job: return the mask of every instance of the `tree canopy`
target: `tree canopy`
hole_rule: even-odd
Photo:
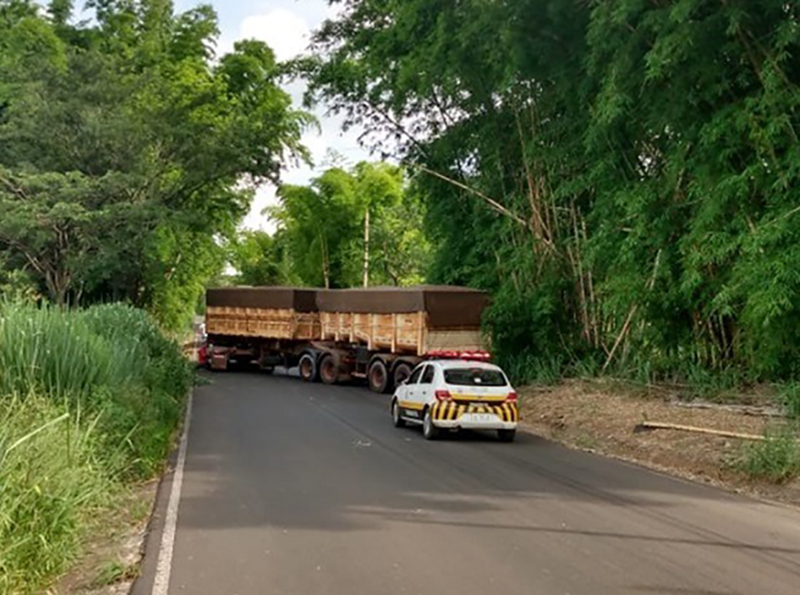
[[[488,321],[498,353],[511,368],[558,371],[629,370],[647,379],[727,372],[752,380],[797,377],[800,339],[800,238],[798,193],[800,104],[800,25],[797,5],[780,0],[698,0],[573,2],[538,0],[507,2],[416,0],[351,0],[315,33],[315,56],[306,62],[313,99],[322,99],[347,117],[348,124],[364,126],[374,147],[396,146],[426,199],[428,228],[436,249],[432,274],[433,281],[464,283],[492,290],[496,296]]]
[[[169,0],[94,0],[86,4],[96,12],[93,22],[73,23],[71,1],[53,0],[45,10],[28,0],[0,0],[0,253],[7,268],[26,270],[35,285],[59,304],[123,299],[152,310],[166,326],[178,326],[187,319],[206,283],[225,263],[224,238],[233,237],[259,182],[279,183],[283,165],[309,157],[299,138],[313,118],[292,106],[291,97],[280,88],[285,69],[264,42],[240,41],[231,53],[217,57],[215,47],[219,32],[215,12],[206,5],[178,14]]]
[[[424,213],[419,197],[407,186],[403,170],[390,164],[361,162],[351,169],[332,167],[313,180],[309,186],[284,185],[279,188],[280,205],[269,212],[278,226],[278,238],[285,243],[291,268],[305,285],[336,288],[369,285],[406,285],[420,282],[425,276],[430,248],[422,228]]]

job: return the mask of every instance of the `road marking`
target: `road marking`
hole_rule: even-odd
[[[180,501],[191,416],[193,397],[190,393],[187,405],[184,423],[183,433],[180,444],[177,462],[173,478],[159,553],[155,578],[153,584],[152,595],[168,595],[174,545],[177,527],[178,511]]]

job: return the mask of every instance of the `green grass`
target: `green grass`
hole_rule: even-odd
[[[105,563],[100,569],[95,580],[95,586],[101,587],[135,579],[138,575],[139,569],[137,565],[128,565],[118,560],[114,560]]]
[[[86,539],[86,520],[115,505],[126,484],[152,476],[161,468],[181,416],[183,400],[191,385],[192,373],[177,344],[165,338],[146,313],[118,304],[74,312],[16,304],[0,304],[0,594],[39,592],[78,556]]]
[[[754,480],[765,480],[777,484],[784,483],[800,475],[800,445],[796,431],[790,425],[767,433],[764,441],[746,445],[737,466],[742,471]]]

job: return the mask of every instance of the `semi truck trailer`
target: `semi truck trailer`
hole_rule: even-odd
[[[488,294],[468,288],[445,286],[420,286],[408,288],[379,288],[332,290],[280,287],[244,287],[209,289],[206,296],[207,363],[212,370],[226,370],[235,363],[257,366],[268,373],[276,367],[297,368],[304,381],[334,384],[365,378],[371,390],[381,393],[389,392],[407,378],[418,363],[433,354],[447,352],[485,352],[485,347],[481,331],[481,317],[488,303]]]

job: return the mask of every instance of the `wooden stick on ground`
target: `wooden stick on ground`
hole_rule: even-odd
[[[637,426],[635,431],[663,429],[700,433],[732,438],[756,441],[764,441],[764,436],[717,430],[706,428],[659,422],[643,422]]]

